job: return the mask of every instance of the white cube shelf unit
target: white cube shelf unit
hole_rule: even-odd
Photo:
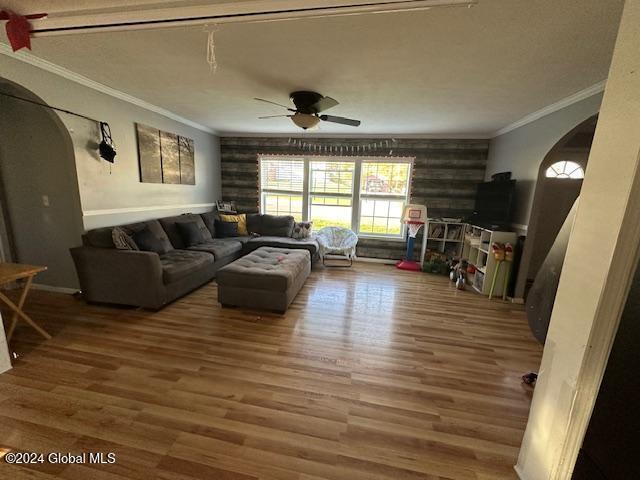
[[[465,234],[466,224],[458,222],[449,222],[441,220],[432,219],[428,219],[425,229],[427,236],[427,248],[433,251],[439,252],[451,257],[460,258],[462,251],[462,247]]]
[[[493,279],[496,272],[498,263],[495,259],[490,246],[495,242],[506,244],[509,243],[515,247],[517,239],[517,234],[513,232],[495,231],[472,225],[467,225],[464,237],[462,252],[462,258],[467,259],[470,264],[474,265],[476,269],[476,273],[469,276],[469,281],[475,290],[484,295],[489,295]],[[502,296],[502,291],[506,275],[510,275],[513,266],[513,262],[503,262],[496,280],[496,290],[493,295]]]

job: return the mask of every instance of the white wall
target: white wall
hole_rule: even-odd
[[[60,117],[70,130],[75,149],[76,165],[85,229],[190,211],[205,211],[219,197],[221,193],[219,139],[214,135],[72,81],[5,55],[0,54],[0,75],[30,90],[50,105],[74,111],[109,123],[118,153],[115,166],[99,159],[96,150],[99,134],[95,124],[61,113]],[[136,122],[147,124],[163,130],[194,139],[195,151],[196,185],[170,185],[139,183],[135,126]]]
[[[640,44],[640,1],[627,1],[616,46],[578,209],[568,247],[528,422],[516,469],[523,480],[546,480],[569,479],[597,393],[631,280],[640,242],[640,155],[640,56],[637,49]]]
[[[542,161],[551,148],[567,133],[581,122],[598,113],[602,99],[602,93],[587,98],[516,129],[499,136],[491,140],[486,171],[486,179],[490,180],[491,175],[504,171],[511,171],[513,179],[517,180],[517,197],[513,223],[524,226],[528,225],[539,168]]]

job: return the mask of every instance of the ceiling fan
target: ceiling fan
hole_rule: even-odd
[[[306,91],[297,91],[290,94],[290,98],[293,103],[295,108],[277,103],[272,101],[259,98],[255,98],[255,100],[272,104],[285,108],[292,113],[281,115],[273,115],[257,117],[260,119],[264,119],[280,117],[287,117],[291,119],[295,125],[305,130],[315,127],[321,121],[336,123],[356,127],[362,123],[358,120],[342,117],[323,114],[321,113],[340,104],[333,98],[324,96],[316,92]]]

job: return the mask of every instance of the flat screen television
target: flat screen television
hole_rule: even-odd
[[[515,180],[504,180],[479,183],[477,189],[474,211],[468,221],[476,225],[487,228],[496,230],[501,229],[509,229],[511,222],[515,198]]]

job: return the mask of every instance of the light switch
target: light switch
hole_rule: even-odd
[[[43,206],[48,207],[50,206],[50,203],[48,195],[44,195],[43,194],[42,199]]]

